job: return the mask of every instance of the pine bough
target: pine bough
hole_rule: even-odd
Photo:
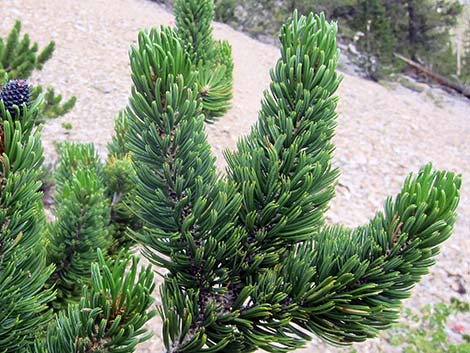
[[[212,123],[225,114],[230,107],[230,102],[232,98],[233,72],[232,47],[226,40],[214,40],[212,34],[212,22],[214,18],[214,0],[176,0],[175,7],[176,30],[186,50],[193,65],[193,69],[197,70],[198,74],[196,78],[198,97],[202,102],[202,112],[207,123]]]
[[[140,34],[138,47],[133,48],[131,54],[133,87],[129,112],[129,141],[138,180],[134,208],[144,224],[143,231],[133,234],[145,246],[144,255],[155,264],[168,270],[161,292],[163,303],[160,309],[164,321],[163,338],[167,352],[250,352],[260,348],[270,352],[286,352],[302,346],[314,334],[333,344],[344,345],[374,337],[398,318],[400,304],[432,264],[442,242],[450,236],[455,221],[461,178],[449,172],[432,170],[431,165],[424,166],[417,175],[410,175],[395,200],[387,199],[384,210],[366,225],[355,229],[325,226],[324,214],[333,195],[338,172],[331,164],[337,100],[334,94],[341,80],[337,72],[336,26],[326,22],[324,16],[299,17],[295,14],[292,21],[281,30],[281,57],[272,71],[270,88],[265,93],[258,121],[248,136],[240,140],[236,151],[226,151],[228,166],[225,179],[218,177],[204,128],[204,116],[198,114],[196,73],[191,69],[191,60],[181,46],[176,34],[168,27]],[[162,74],[154,78],[150,74],[157,71]]]
[[[0,100],[0,114],[4,120],[0,130],[0,352],[133,352],[137,344],[150,337],[143,326],[155,313],[152,306],[153,275],[149,266],[138,273],[136,259],[126,251],[118,252],[126,226],[151,263],[166,269],[161,290],[162,304],[158,309],[163,321],[163,341],[167,352],[252,352],[260,348],[270,352],[286,352],[302,347],[314,334],[335,345],[346,345],[373,337],[397,320],[401,303],[433,263],[440,244],[450,236],[455,222],[461,178],[450,172],[433,170],[430,164],[408,177],[399,195],[386,201],[385,208],[366,225],[353,229],[325,224],[324,214],[333,195],[339,171],[332,166],[333,138],[336,121],[336,91],[342,78],[337,74],[336,26],[321,16],[300,17],[295,13],[292,20],[281,29],[281,57],[271,72],[272,81],[263,98],[259,119],[250,134],[240,140],[236,150],[225,152],[228,165],[224,178],[218,175],[205,131],[204,101],[200,99],[200,68],[176,31],[164,27],[140,33],[138,42],[130,53],[133,86],[128,109],[119,117],[106,168],[101,165],[92,146],[67,144],[61,148],[62,162],[56,174],[56,221],[47,226],[38,183],[43,158],[39,130],[33,129],[40,101],[8,111]]]

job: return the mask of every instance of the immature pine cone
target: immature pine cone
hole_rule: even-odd
[[[29,109],[30,103],[30,87],[26,80],[10,80],[2,89],[0,93],[0,100],[3,100],[6,110],[8,110],[13,118],[15,117],[15,110],[14,105],[18,106],[20,112],[20,116],[24,115],[23,114],[23,103],[27,103],[26,104]]]

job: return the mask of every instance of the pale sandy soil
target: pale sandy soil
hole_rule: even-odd
[[[435,167],[454,170],[464,175],[459,217],[453,238],[444,245],[436,265],[415,290],[412,298],[406,302],[406,306],[417,307],[427,303],[446,301],[455,296],[463,300],[470,300],[469,294],[459,295],[457,289],[470,291],[470,142],[470,101],[444,92],[438,89],[427,89],[421,94],[402,87],[389,88],[346,74],[338,94],[340,98],[335,158],[335,162],[342,170],[336,197],[332,203],[329,218],[332,222],[355,226],[366,222],[381,207],[386,196],[395,194],[409,171],[417,171],[422,164],[432,160]],[[130,88],[128,56],[129,46],[136,40],[139,29],[160,25],[173,25],[173,16],[155,3],[145,0],[0,0],[0,35],[6,35],[17,17],[22,20],[24,29],[44,46],[48,38],[57,41],[57,51],[40,74],[32,81],[51,84],[66,96],[74,94],[78,97],[77,107],[64,118],[47,123],[43,133],[48,161],[53,159],[53,142],[65,139],[94,142],[103,154],[113,131],[113,119],[126,104]],[[261,96],[269,81],[269,70],[278,58],[278,49],[258,42],[221,24],[215,24],[215,37],[228,39],[232,45],[235,63],[235,82],[233,107],[226,117],[207,129],[210,141],[222,167],[224,163],[221,153],[224,148],[233,148],[238,138],[247,132],[256,119]],[[140,348],[139,352],[157,352],[161,350],[159,320],[155,319],[151,326],[156,336]],[[381,345],[386,352],[395,351],[382,340],[357,346],[358,352],[376,352]],[[338,352],[315,341],[304,352]],[[74,128],[68,133],[60,126],[64,122],[71,122]]]

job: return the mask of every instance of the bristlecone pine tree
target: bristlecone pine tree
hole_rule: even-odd
[[[176,34],[168,27],[140,34],[138,47],[133,48],[131,54],[132,79],[134,83],[129,110],[129,144],[137,176],[134,210],[144,224],[143,231],[133,234],[145,247],[144,254],[151,262],[168,270],[162,289],[163,340],[167,352],[251,352],[259,348],[272,352],[286,352],[302,346],[314,334],[333,344],[344,345],[374,337],[398,318],[402,300],[408,297],[411,289],[427,272],[439,250],[438,245],[450,236],[455,220],[461,180],[451,172],[432,170],[431,165],[424,166],[417,175],[409,175],[398,197],[386,200],[384,212],[380,212],[367,224],[356,229],[326,226],[324,214],[334,193],[334,187],[339,171],[331,165],[337,98],[333,96],[341,81],[336,71],[338,56],[335,40],[337,26],[326,22],[324,16],[299,17],[295,13],[292,21],[283,27],[281,33],[281,57],[271,73],[272,82],[263,99],[258,121],[248,136],[240,140],[235,151],[225,153],[228,165],[226,178],[219,178],[204,128],[204,116],[199,114],[197,76]],[[150,72],[163,72],[161,76],[153,77]]]
[[[233,76],[233,63],[231,50],[231,45],[226,41],[214,40],[212,34],[212,22],[214,18],[214,0],[176,0],[174,9],[177,29],[177,32],[180,37],[185,48],[188,52],[191,61],[198,73],[196,81],[198,96],[202,101],[202,109],[208,123],[214,122],[219,117],[223,115],[229,109],[232,96]],[[158,73],[153,73],[158,77]]]
[[[20,41],[21,21],[16,21],[14,26],[5,40],[0,37],[0,88],[2,84],[1,79],[6,74],[12,79],[28,79],[35,70],[41,70],[46,62],[51,58],[55,48],[55,42],[51,40],[38,54],[38,43],[31,44],[30,37],[26,33]],[[76,101],[76,97],[72,97],[68,100],[62,103],[62,95],[56,95],[52,87],[47,87],[40,109],[39,119],[35,119],[38,124],[48,118],[56,118],[64,115],[70,111],[74,106]],[[43,93],[43,88],[39,85],[31,88],[31,93],[34,99]]]
[[[174,30],[164,27],[141,33],[130,54],[133,84],[130,104],[117,131],[123,133],[110,145],[110,154],[131,160],[133,187],[128,201],[143,227],[129,231],[144,247],[143,254],[153,263],[167,269],[161,289],[162,305],[158,308],[163,319],[163,341],[167,352],[251,352],[260,348],[272,352],[288,352],[302,346],[314,334],[333,344],[346,345],[375,336],[398,318],[401,303],[433,263],[441,243],[451,235],[459,199],[460,177],[445,171],[434,171],[429,164],[408,177],[398,197],[386,200],[384,212],[379,212],[369,223],[356,229],[325,225],[324,214],[334,193],[338,170],[331,166],[337,98],[333,96],[341,81],[337,73],[336,27],[321,16],[300,17],[296,14],[281,30],[281,57],[271,73],[272,82],[263,100],[258,122],[233,152],[225,152],[228,164],[226,177],[219,177],[204,128],[205,118],[198,88],[198,72],[182,40]],[[1,125],[0,252],[0,352],[70,353],[75,352],[128,353],[149,336],[142,325],[155,313],[150,309],[153,278],[150,267],[137,272],[136,259],[124,251],[106,259],[110,241],[100,243],[114,228],[107,218],[111,190],[102,184],[109,173],[101,167],[91,146],[63,145],[62,160],[57,175],[56,221],[47,228],[38,181],[42,159],[39,131],[33,128],[40,101],[14,103],[14,117],[0,100]],[[102,246],[91,259],[72,255],[92,246]],[[82,284],[81,300],[77,298],[77,282]],[[89,272],[89,281],[80,276],[80,271]],[[88,270],[83,264],[93,261]],[[122,169],[129,173],[128,163]]]

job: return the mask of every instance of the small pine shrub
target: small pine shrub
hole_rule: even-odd
[[[10,79],[28,79],[35,70],[41,70],[46,62],[51,58],[55,49],[55,42],[51,41],[39,52],[38,43],[32,43],[27,33],[20,41],[21,21],[16,21],[14,26],[5,40],[0,37],[0,78],[7,74]],[[48,118],[56,118],[64,115],[70,111],[74,106],[76,102],[76,97],[72,97],[68,100],[62,103],[62,95],[56,95],[52,87],[47,87],[41,104],[39,118],[36,123],[42,122]],[[37,98],[44,91],[42,86],[31,87],[33,99]],[[0,82],[0,87],[2,86],[2,82]]]

